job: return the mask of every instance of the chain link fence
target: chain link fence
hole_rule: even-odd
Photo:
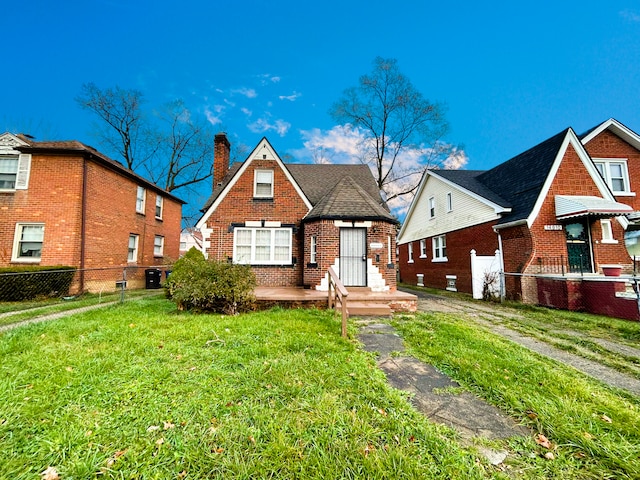
[[[18,322],[30,317],[108,303],[116,303],[143,296],[163,293],[162,285],[170,273],[170,266],[157,266],[127,266],[84,269],[62,268],[17,272],[0,272],[0,326]]]

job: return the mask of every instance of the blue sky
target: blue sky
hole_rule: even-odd
[[[309,161],[304,145],[347,142],[327,112],[345,88],[357,85],[358,77],[371,71],[374,57],[397,58],[400,69],[429,101],[445,103],[451,129],[446,141],[464,146],[469,169],[489,169],[571,125],[579,134],[611,117],[640,132],[640,1],[443,2],[423,1],[385,2],[374,0],[305,2],[284,0],[227,0],[170,2],[163,0],[27,1],[3,7],[5,73],[0,81],[3,93],[0,130],[28,132],[40,139],[76,139],[98,147],[93,131],[91,114],[80,109],[74,101],[84,83],[93,82],[103,88],[115,86],[142,90],[149,106],[155,107],[180,97],[194,114],[208,119],[217,131],[226,131],[232,143],[253,148],[265,135],[281,156],[291,154],[301,161]]]

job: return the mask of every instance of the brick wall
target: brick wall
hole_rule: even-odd
[[[415,285],[417,281],[417,274],[424,274],[424,285],[432,288],[447,289],[447,275],[455,275],[457,291],[468,293],[472,293],[470,253],[473,248],[479,256],[493,256],[498,248],[497,234],[492,230],[496,222],[488,222],[471,227],[446,233],[447,262],[433,262],[432,237],[426,238],[426,258],[420,258],[420,241],[413,241],[413,263],[408,263],[408,244],[399,245],[399,260],[400,278],[402,282]]]
[[[92,161],[87,161],[85,268],[127,265],[128,239],[130,233],[140,234],[140,253],[137,264],[149,265],[166,262],[168,258],[178,259],[181,218],[181,204],[165,196],[163,220],[155,220],[155,193],[148,188],[145,215],[135,214],[137,182]],[[33,154],[28,189],[7,193],[0,193],[0,266],[9,266],[16,222],[36,222],[45,224],[44,240],[40,265],[70,265],[80,267],[81,235],[82,230],[83,158],[78,156],[43,154]],[[154,235],[164,236],[164,258],[153,258]]]
[[[329,267],[333,265],[340,254],[340,227],[335,224],[334,220],[319,220],[304,224],[304,285],[313,288],[319,285],[326,274]],[[375,220],[367,230],[366,242],[367,246],[367,256],[373,266],[377,267],[385,282],[391,291],[396,291],[396,270],[395,245],[396,227],[392,223]],[[310,254],[311,238],[314,234],[317,238],[317,255],[315,264],[310,264]],[[389,262],[388,248],[389,240],[391,241],[391,262]],[[372,244],[382,244],[381,248],[371,248]]]
[[[253,269],[256,274],[258,285],[271,286],[299,286],[303,284],[302,272],[303,260],[303,237],[300,221],[308,210],[305,204],[276,161],[254,159],[247,167],[243,174],[231,188],[207,221],[207,228],[213,230],[209,239],[210,245],[207,249],[208,258],[226,262],[233,257],[233,225],[243,225],[248,221],[279,222],[283,225],[291,225],[294,229],[294,237],[292,243],[292,256],[295,260],[295,265],[279,266],[254,266]],[[274,173],[274,199],[254,199],[254,173],[255,169],[272,169]]]

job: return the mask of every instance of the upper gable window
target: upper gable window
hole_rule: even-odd
[[[145,211],[146,189],[140,186],[137,187],[136,206],[136,212],[144,215]]]
[[[451,212],[453,210],[453,206],[452,193],[450,192],[449,191],[446,195],[447,208],[447,212]]]
[[[431,218],[435,218],[435,199],[434,197],[430,197],[428,201],[429,203],[429,217]]]
[[[273,198],[273,182],[274,174],[273,170],[255,170],[254,175],[254,198]]]
[[[598,159],[593,161],[599,172],[606,182],[607,184],[614,194],[626,194],[630,193],[629,180],[626,159]]]

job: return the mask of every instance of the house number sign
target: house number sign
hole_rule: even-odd
[[[562,230],[564,226],[560,225],[544,225],[544,230],[547,231],[553,231]]]
[[[379,249],[383,248],[383,244],[381,243],[375,242],[377,243],[370,243],[370,249]]]

